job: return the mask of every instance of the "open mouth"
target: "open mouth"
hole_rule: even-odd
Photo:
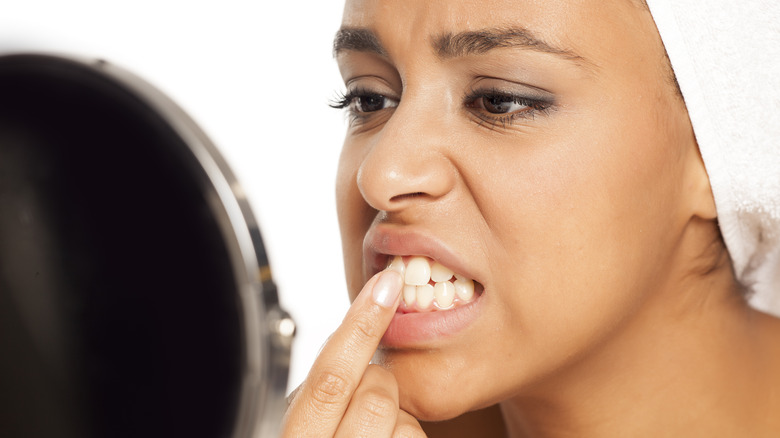
[[[456,273],[447,267],[427,257],[419,256],[396,256],[388,263],[387,268],[399,272],[404,279],[404,284],[402,300],[398,311],[404,313],[441,311],[451,309],[471,303],[481,294],[484,289],[480,283]]]

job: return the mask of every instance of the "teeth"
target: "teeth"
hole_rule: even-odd
[[[426,259],[422,257],[411,257],[406,268],[405,281],[406,284],[420,286],[429,284],[431,271],[430,265]]]
[[[450,269],[437,262],[435,262],[431,268],[431,279],[435,282],[442,282],[450,280],[454,274]]]
[[[452,282],[447,281],[444,281],[435,283],[434,290],[434,296],[439,307],[442,308],[446,308],[450,307],[453,303],[455,296],[455,287]]]
[[[394,258],[388,267],[388,269],[397,271],[403,277],[405,272],[405,268],[406,268],[402,258],[400,257],[394,257]]]
[[[454,289],[455,293],[460,300],[468,301],[472,299],[474,295],[474,289],[475,289],[473,280],[457,277],[454,283]]]
[[[421,309],[427,309],[433,302],[435,295],[434,288],[435,287],[429,284],[424,284],[426,285],[416,286],[417,304]]]
[[[473,280],[456,274],[450,269],[425,257],[415,256],[408,258],[408,262],[404,263],[403,257],[397,256],[388,265],[387,269],[394,270],[400,273],[404,278],[404,287],[402,293],[404,304],[407,309],[416,309],[421,311],[441,309],[447,309],[458,303],[468,303],[474,299],[475,291],[475,285]]]
[[[418,286],[410,285],[405,284],[403,288],[403,299],[407,307],[411,307],[415,304],[416,300],[417,294],[416,290]]]

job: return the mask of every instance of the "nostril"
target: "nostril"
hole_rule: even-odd
[[[422,192],[414,192],[416,193],[411,193],[398,195],[394,196],[389,200],[393,202],[396,201],[400,201],[425,196],[426,194]]]

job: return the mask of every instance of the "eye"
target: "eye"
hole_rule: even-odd
[[[535,102],[531,100],[517,96],[498,94],[487,94],[477,97],[470,103],[469,107],[480,109],[492,114],[505,114],[521,112],[533,110]]]
[[[503,114],[517,111],[528,107],[528,106],[517,101],[517,99],[507,96],[486,96],[482,98],[482,105],[489,113]]]
[[[398,103],[395,101],[385,96],[377,94],[370,94],[368,95],[357,96],[352,99],[352,103],[355,111],[365,113],[378,111],[387,108],[396,107]]]
[[[506,126],[519,119],[533,119],[539,114],[547,114],[554,104],[548,96],[530,96],[494,89],[486,89],[484,90],[473,90],[464,98],[464,105],[477,117],[484,122]]]
[[[398,107],[398,100],[386,96],[378,93],[360,90],[355,90],[347,93],[331,103],[331,107],[339,109],[348,108],[353,113],[362,114],[376,112],[384,109]]]

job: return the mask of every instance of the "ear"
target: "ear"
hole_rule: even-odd
[[[692,217],[696,217],[706,220],[715,220],[717,217],[717,212],[708,175],[692,129],[690,130],[690,143],[687,148],[686,165],[686,183],[684,187],[687,192],[690,204]]]

